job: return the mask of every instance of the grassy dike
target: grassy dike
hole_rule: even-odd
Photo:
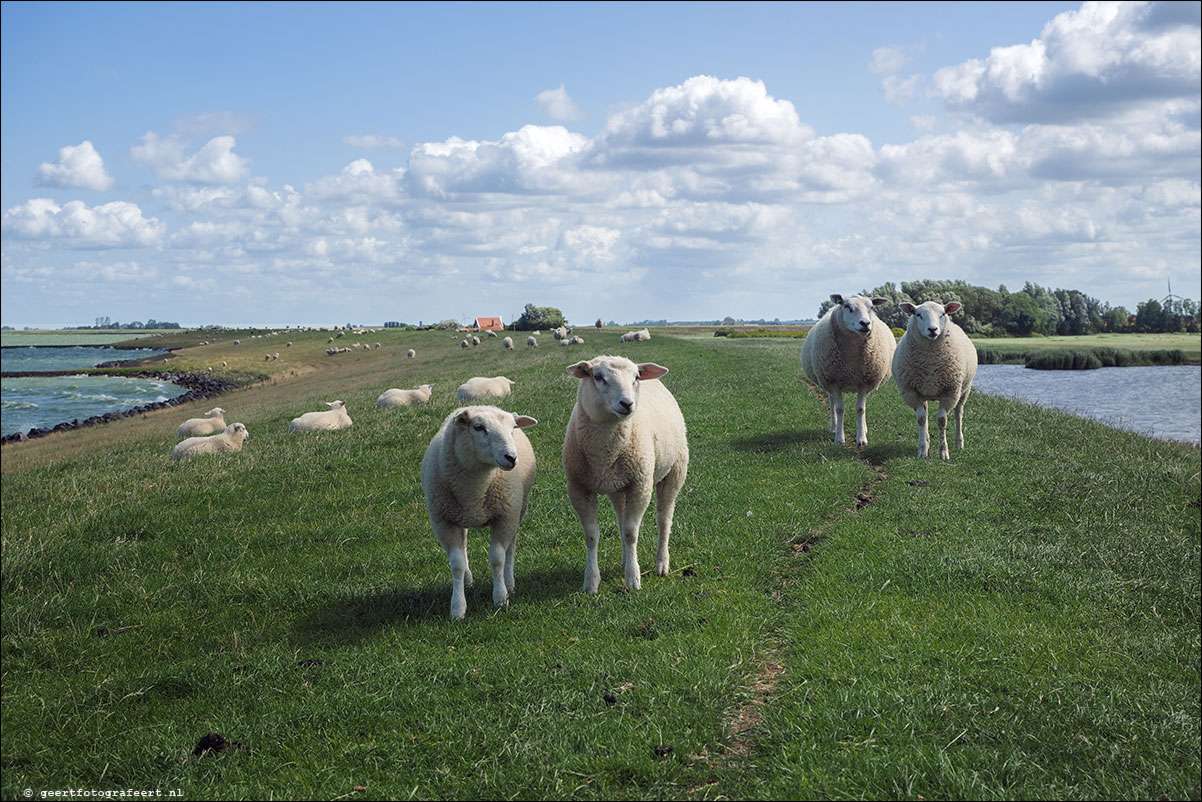
[[[197,404],[3,448],[2,797],[69,788],[182,790],[184,798],[1044,798],[1200,798],[1200,453],[1005,399],[974,395],[966,410],[967,447],[948,462],[917,459],[914,417],[890,385],[869,400],[870,447],[829,443],[825,403],[801,379],[796,341],[657,336],[648,343],[618,344],[618,333],[584,333],[585,346],[504,352],[496,339],[464,352],[449,334],[384,331],[356,339],[385,347],[327,357],[325,333],[217,343],[181,351],[164,367],[272,372],[272,378],[217,400],[252,433],[242,454],[171,464],[175,425],[213,405]],[[621,593],[620,547],[611,511],[602,508],[601,593],[583,596],[583,535],[567,500],[558,453],[576,389],[564,367],[601,352],[663,363],[690,428],[690,476],[678,503],[669,578],[646,576],[640,593]],[[502,406],[540,420],[529,432],[540,470],[517,548],[517,593],[507,610],[492,611],[485,535],[473,533],[469,553],[476,576],[465,621],[448,621],[450,571],[425,518],[419,459],[467,376],[504,374],[518,383]],[[286,435],[290,419],[337,397],[347,401],[353,429],[302,437]],[[375,411],[382,389],[437,382],[430,408]],[[216,731],[232,744],[223,754],[192,755],[200,737]],[[640,545],[645,567],[654,548],[654,517],[647,516]]]

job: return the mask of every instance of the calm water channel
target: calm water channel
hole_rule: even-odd
[[[1063,410],[1115,427],[1162,439],[1178,440],[1198,444],[1202,441],[1202,366],[1167,366],[1108,368],[1080,371],[1049,371],[1028,369],[1020,365],[981,365],[973,385],[973,391],[1012,397],[1045,407]]]

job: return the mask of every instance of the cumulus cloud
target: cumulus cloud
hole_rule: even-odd
[[[105,169],[103,160],[90,141],[85,140],[76,146],[65,146],[59,150],[58,159],[53,163],[42,163],[37,170],[38,182],[43,185],[55,187],[88,189],[100,191],[110,189],[115,182]]]
[[[986,59],[975,59],[937,71],[933,77],[934,90],[951,108],[967,111],[995,122],[1059,123],[1111,117],[1147,103],[1171,98],[1197,102],[1200,90],[1202,31],[1198,3],[1131,3],[1087,2],[1079,9],[1057,15],[1031,43],[994,48]]]
[[[145,218],[137,204],[125,202],[113,202],[90,208],[81,201],[73,201],[60,205],[49,199],[34,199],[5,211],[2,222],[3,231],[12,236],[30,239],[49,239],[65,241],[72,247],[144,247],[160,244],[167,228],[156,217]]]
[[[543,113],[554,120],[565,121],[577,120],[581,118],[581,112],[566,91],[562,83],[559,88],[546,90],[536,95],[535,99]]]
[[[141,144],[130,148],[130,156],[134,162],[150,167],[159,177],[169,180],[206,184],[230,184],[245,178],[249,171],[247,160],[232,153],[237,141],[231,136],[220,136],[212,138],[196,153],[189,155],[187,151],[188,143],[175,133],[163,138],[152,131],[142,136]]]
[[[407,146],[404,141],[395,137],[372,134],[367,135],[350,135],[343,138],[343,142],[352,147],[366,149],[389,148],[401,149]]]

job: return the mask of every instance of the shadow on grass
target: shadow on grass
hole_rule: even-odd
[[[807,444],[831,442],[830,432],[815,430],[789,430],[787,431],[769,432],[749,437],[735,439],[730,442],[730,446],[735,450],[753,453],[773,453],[791,450]]]
[[[372,637],[381,629],[395,625],[414,625],[446,620],[449,615],[451,588],[449,582],[439,582],[420,589],[402,587],[358,594],[333,600],[326,606],[299,620],[295,628],[296,637],[310,644],[349,643]],[[561,598],[580,590],[581,570],[564,568],[516,576],[517,587],[510,604],[536,603]],[[474,569],[475,583],[466,589],[467,605],[467,620],[492,612],[492,580],[490,571],[485,567]]]
[[[860,457],[873,466],[881,468],[887,461],[914,455],[916,450],[916,446],[895,443],[884,445],[875,445],[871,444],[859,450]]]

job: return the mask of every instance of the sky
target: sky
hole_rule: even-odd
[[[865,3],[59,3],[4,1],[0,8],[0,317],[4,325],[54,327],[154,318],[186,325],[371,325],[518,316],[527,303],[560,308],[571,322],[810,318],[826,297],[912,280],[953,279],[1016,291],[1028,282],[1077,290],[1127,308],[1168,293],[1202,300],[1202,57],[1200,3]]]

